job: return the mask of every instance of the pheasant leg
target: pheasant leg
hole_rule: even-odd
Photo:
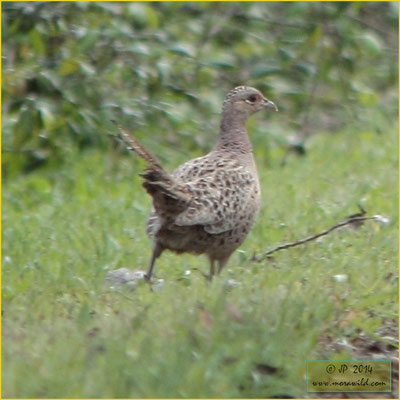
[[[215,273],[215,260],[211,259],[210,259],[210,271],[208,276],[206,275],[204,275],[207,279],[211,281]]]
[[[146,281],[150,281],[152,276],[154,266],[156,259],[160,256],[164,249],[160,244],[156,243],[154,245],[151,257],[148,270],[145,276]]]

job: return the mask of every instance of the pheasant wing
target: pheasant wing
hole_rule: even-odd
[[[233,229],[240,219],[245,218],[246,210],[251,202],[249,202],[252,196],[256,196],[258,189],[258,181],[242,166],[238,165],[231,161],[228,169],[224,163],[224,167],[216,168],[208,175],[198,177],[198,178],[186,183],[187,190],[192,196],[190,201],[186,209],[176,217],[174,223],[181,226],[198,225],[203,225],[205,230],[210,233],[217,234]]]

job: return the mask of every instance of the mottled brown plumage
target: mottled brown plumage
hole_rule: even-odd
[[[166,248],[178,253],[187,252],[197,254],[206,254],[210,261],[210,278],[217,272],[221,271],[230,256],[246,237],[250,230],[258,213],[260,202],[260,190],[258,176],[253,156],[251,144],[245,126],[247,119],[254,113],[266,107],[278,108],[255,88],[240,86],[229,92],[225,99],[223,106],[219,139],[215,148],[205,156],[188,161],[171,173],[166,172],[156,158],[150,154],[127,132],[121,128],[122,136],[128,147],[148,162],[148,168],[142,175],[145,189],[153,197],[153,209],[148,221],[147,232],[153,243],[153,251],[146,279],[151,278],[155,261]],[[219,264],[215,272],[215,262]]]

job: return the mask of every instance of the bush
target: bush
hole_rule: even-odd
[[[155,145],[154,137],[171,146],[184,142],[184,147],[193,152],[206,150],[218,124],[218,114],[224,94],[234,86],[244,84],[256,86],[277,103],[284,116],[268,128],[272,141],[282,133],[296,134],[296,141],[301,144],[311,134],[323,131],[334,131],[347,124],[372,125],[379,131],[379,121],[369,121],[369,109],[381,107],[388,116],[395,118],[397,100],[397,3],[306,3],[140,3],[101,3],[83,2],[29,3],[12,2],[3,4],[3,152],[3,174],[8,178],[44,165],[59,166],[72,151],[93,147],[107,148],[111,142],[105,133],[114,131],[108,120],[115,118],[132,129],[147,143]]]

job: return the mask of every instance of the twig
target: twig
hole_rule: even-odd
[[[376,216],[369,217],[363,216],[352,216],[347,219],[336,224],[329,228],[319,233],[297,241],[284,244],[278,246],[258,256],[254,254],[251,259],[251,261],[259,262],[267,258],[272,254],[278,251],[290,248],[301,245],[327,235],[331,232],[337,229],[347,225],[356,224],[362,223],[364,221],[377,219]]]

